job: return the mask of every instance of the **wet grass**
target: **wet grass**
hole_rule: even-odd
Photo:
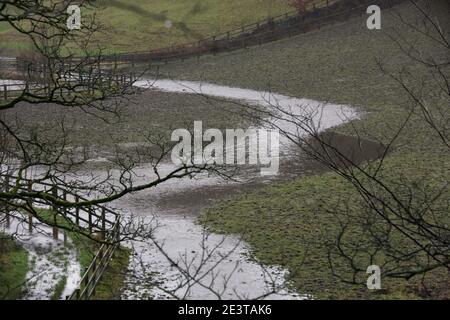
[[[12,110],[2,113],[10,123],[14,123],[24,135],[34,131],[43,141],[58,143],[62,141],[62,137],[67,136],[67,144],[73,147],[85,147],[92,148],[95,153],[112,153],[117,145],[123,146],[128,143],[147,144],[152,140],[169,141],[173,130],[179,128],[192,128],[195,121],[203,121],[203,128],[217,128],[221,130],[228,128],[245,128],[249,126],[251,121],[238,115],[238,107],[228,102],[217,102],[201,96],[151,91],[147,91],[140,94],[128,96],[126,100],[118,102],[104,102],[118,113],[97,112],[98,118],[88,114],[77,108],[70,108],[47,104],[41,104],[38,109],[29,104],[21,104]]]
[[[397,74],[405,67],[418,78],[427,76],[426,69],[407,58],[389,37],[395,29],[425,52],[433,52],[437,55],[442,54],[436,46],[409,28],[403,26],[385,10],[383,14],[382,31],[370,31],[365,28],[365,16],[356,18],[296,37],[261,46],[222,55],[202,57],[199,61],[193,60],[169,65],[161,71],[167,76],[182,80],[201,80],[230,86],[273,91],[293,96],[352,105],[364,113],[361,119],[332,130],[354,136],[355,127],[363,138],[386,143],[407,116],[411,103],[403,90],[387,75],[380,70],[377,61],[381,61],[389,73]],[[339,229],[339,219],[328,212],[343,205],[342,199],[354,198],[353,188],[335,174],[323,174],[274,186],[220,203],[205,212],[201,221],[216,232],[242,234],[252,247],[257,256],[266,263],[283,265],[289,269],[292,287],[303,293],[311,293],[318,298],[422,298],[428,296],[422,292],[419,278],[409,282],[385,280],[383,292],[371,293],[363,286],[353,286],[344,284],[332,276],[327,259],[327,250],[324,239],[333,239]],[[450,177],[450,160],[447,150],[441,146],[439,139],[418,114],[414,114],[411,120],[393,146],[393,150],[386,161],[383,175],[388,183],[395,184],[400,177],[418,185],[438,189],[445,186]],[[433,297],[448,297],[450,290],[441,284],[448,283],[449,273],[438,271],[427,276],[425,282],[432,290]],[[415,19],[416,13],[408,4],[397,7],[405,18]],[[355,223],[352,233],[354,242],[362,242],[366,239]],[[338,263],[339,272],[350,274],[345,264]],[[356,201],[351,207],[352,212],[358,212],[362,207]]]
[[[0,233],[0,299],[6,299],[11,300],[20,299],[23,293],[24,286],[28,269],[28,254],[26,250],[21,247],[12,239],[6,235]]]
[[[53,289],[53,294],[52,292],[51,300],[57,300],[61,299],[61,296],[65,288],[67,281],[67,276],[63,276],[58,282]]]
[[[96,300],[120,300],[125,280],[125,276],[127,269],[131,252],[131,250],[127,248],[123,247],[119,247],[115,252],[113,257],[105,271],[104,275],[99,283],[96,288],[96,292],[91,299]]]
[[[115,252],[112,259],[98,284],[94,296],[90,299],[97,300],[109,300],[120,299],[121,292],[125,281],[125,276],[129,262],[130,250],[120,245]],[[82,276],[91,263],[100,245],[100,244],[74,231],[64,231],[69,239],[71,239],[78,253],[78,259],[81,269],[81,274]],[[45,210],[41,209],[38,211],[41,218],[48,221],[54,221],[54,212],[50,210]],[[66,282],[62,283],[63,278],[56,286],[53,295],[57,299],[62,293],[65,287]],[[68,226],[67,222],[59,216],[57,216],[58,223],[62,226]]]
[[[194,0],[178,1],[156,0],[152,1],[144,0],[136,0],[132,2],[121,0],[96,1],[97,8],[96,12],[98,21],[104,26],[105,32],[99,33],[95,40],[95,45],[100,44],[109,52],[123,52],[147,50],[195,41],[217,33],[224,32],[251,23],[292,10],[285,1],[259,0],[248,0],[244,1],[234,0],[223,1],[217,0]],[[0,48],[15,49],[23,49],[26,38],[17,34],[4,24],[0,24]],[[171,25],[166,25],[166,21],[172,21]],[[82,14],[91,14],[86,12],[82,10]]]
[[[349,198],[350,212],[357,212],[363,209],[353,188],[335,174],[329,173],[318,176],[312,176],[284,183],[269,186],[259,191],[216,203],[214,207],[204,211],[199,221],[208,226],[210,230],[220,233],[240,234],[250,244],[255,255],[264,263],[281,265],[288,268],[290,285],[299,292],[311,294],[316,298],[337,299],[394,299],[398,298],[413,299],[427,297],[420,291],[422,279],[418,278],[408,282],[401,280],[383,279],[381,292],[370,291],[363,285],[349,285],[332,276],[329,266],[328,253],[329,246],[334,243],[341,230],[342,223],[347,222],[336,212],[349,209],[345,200]],[[406,175],[411,179],[422,179],[423,185],[435,185],[437,190],[440,186],[436,181],[441,174],[450,174],[450,164],[443,167],[441,163],[432,163],[416,157],[417,165],[408,171],[402,170],[401,174]],[[424,281],[431,290],[435,297],[448,298],[448,274],[444,269],[427,275]],[[361,225],[349,222],[347,238],[352,241],[359,242],[362,247],[365,241],[370,246],[367,235]],[[386,164],[387,179],[393,186],[397,181],[389,179],[389,175],[396,171],[400,175],[400,167],[395,158],[390,158]],[[351,274],[345,261],[335,260],[335,267],[339,274]],[[399,247],[407,245],[398,237],[392,239],[392,245]],[[361,257],[361,266],[370,266],[370,260]],[[383,255],[376,255],[376,261],[381,265],[384,259]],[[448,222],[448,215],[440,218]]]

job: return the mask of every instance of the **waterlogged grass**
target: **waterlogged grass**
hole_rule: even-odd
[[[427,70],[409,59],[388,36],[396,29],[422,51],[439,55],[445,54],[432,43],[391,16],[392,10],[383,10],[383,26],[381,31],[368,31],[365,26],[366,18],[362,16],[296,37],[248,49],[220,55],[202,57],[199,61],[193,60],[168,65],[161,71],[168,77],[183,80],[201,80],[230,86],[273,91],[293,96],[352,105],[361,111],[362,119],[332,130],[355,136],[354,127],[363,138],[386,143],[399,128],[410,110],[411,102],[404,91],[387,75],[383,73],[378,64],[379,60],[389,73],[396,74],[405,67],[416,77],[427,77]],[[340,228],[338,218],[329,211],[344,206],[344,199],[356,199],[348,209],[356,214],[361,208],[354,194],[353,187],[334,174],[328,173],[278,185],[218,204],[204,213],[200,221],[217,232],[242,234],[252,247],[257,256],[264,262],[283,265],[289,269],[291,284],[299,292],[312,294],[317,298],[421,298],[426,296],[419,285],[420,279],[413,279],[409,282],[384,280],[382,292],[372,293],[363,286],[347,286],[333,276],[328,265],[326,239],[334,240]],[[386,160],[383,175],[388,183],[394,184],[401,179],[431,189],[444,187],[450,178],[450,159],[447,149],[443,148],[438,136],[432,131],[419,114],[414,114],[409,122],[393,145],[392,151]],[[449,288],[444,285],[450,281],[448,273],[438,271],[427,276],[425,282],[435,297],[449,297]],[[351,240],[355,243],[364,243],[367,238],[356,222],[351,222]],[[394,8],[411,21],[417,17],[417,12],[407,3]],[[350,277],[350,271],[346,265],[337,260],[337,270]],[[448,215],[441,217],[441,222],[449,219]],[[379,256],[381,262],[385,259]]]
[[[125,275],[129,262],[130,250],[120,246],[115,252],[111,261],[96,288],[95,295],[90,299],[107,300],[120,299],[120,295],[125,281]],[[78,259],[81,269],[81,274],[82,276],[90,265],[100,245],[94,241],[87,238],[74,231],[65,231],[69,239],[71,239],[78,253]],[[39,210],[40,217],[48,221],[54,221],[54,212],[50,210]],[[62,279],[56,286],[54,292],[53,297],[57,299],[61,294],[64,289],[66,279]],[[57,216],[56,219],[61,226],[68,225],[61,216]]]
[[[217,102],[202,96],[152,91],[148,91],[143,93],[128,97],[118,106],[116,115],[98,112],[99,117],[94,117],[77,108],[62,107],[52,104],[41,104],[39,109],[30,104],[21,104],[9,112],[5,112],[5,116],[12,124],[19,119],[21,128],[24,132],[33,130],[43,139],[51,141],[65,134],[69,135],[67,143],[73,146],[95,146],[98,151],[105,149],[112,150],[115,144],[138,143],[148,143],[151,136],[162,135],[162,139],[169,141],[173,130],[179,128],[192,128],[195,121],[203,121],[203,128],[217,128],[222,130],[228,128],[247,128],[251,122],[238,115],[239,109],[231,103],[225,102]],[[115,101],[104,103],[116,106]],[[65,131],[56,123],[60,124],[64,123]]]
[[[328,254],[330,246],[338,236],[343,222],[349,222],[335,212],[348,210],[353,213],[363,210],[352,187],[335,174],[329,173],[318,176],[313,176],[267,187],[259,191],[247,194],[243,196],[220,202],[203,213],[200,222],[208,226],[213,232],[239,234],[250,244],[255,255],[264,263],[282,265],[290,271],[288,279],[292,287],[299,292],[311,294],[316,298],[339,299],[352,298],[389,299],[402,298],[413,299],[423,297],[420,289],[420,279],[414,279],[408,283],[402,280],[383,279],[382,292],[370,291],[364,286],[349,285],[340,281],[330,273]],[[393,187],[398,180],[391,177],[394,173],[407,176],[411,181],[419,181],[423,185],[434,186],[438,191],[441,186],[438,176],[450,174],[450,163],[430,162],[415,154],[409,154],[408,159],[417,163],[407,171],[399,162],[408,158],[389,158],[386,163],[386,179]],[[427,275],[425,282],[429,287],[435,287],[435,295],[442,297],[448,296],[445,286],[448,281],[448,272],[439,271]],[[350,222],[347,237],[352,242],[364,246],[364,240],[370,246],[365,230],[359,225]],[[350,276],[350,271],[344,261],[334,260],[336,271],[340,274]],[[392,245],[399,247],[407,245],[394,233]],[[376,261],[381,265],[384,261],[385,257],[377,254]],[[362,257],[360,266],[369,266],[370,262]],[[449,217],[444,215],[440,221],[449,221]]]
[[[58,282],[55,287],[54,286],[52,297],[51,295],[51,300],[58,300],[60,299],[66,285],[67,281],[67,276],[63,276]]]
[[[20,299],[23,293],[23,286],[24,286],[28,269],[28,252],[17,244],[16,242],[6,235],[0,233],[0,242],[1,240],[0,249],[0,299],[6,299],[11,300]]]

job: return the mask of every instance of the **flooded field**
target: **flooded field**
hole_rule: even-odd
[[[150,228],[155,227],[153,235],[150,239],[128,241],[125,245],[133,250],[122,299],[142,299],[151,298],[162,299],[183,298],[194,299],[241,298],[304,299],[308,297],[300,293],[291,291],[286,280],[287,271],[277,266],[262,265],[252,258],[251,249],[237,236],[226,236],[210,233],[197,223],[197,218],[202,210],[216,201],[263,186],[268,182],[288,180],[304,170],[305,163],[299,162],[289,140],[281,134],[279,156],[280,173],[272,176],[262,176],[256,166],[241,166],[231,180],[204,172],[195,176],[169,180],[153,188],[127,195],[111,203],[112,207],[122,213],[124,221],[136,219]],[[319,132],[355,118],[357,114],[351,107],[295,98],[272,93],[221,86],[198,82],[148,79],[139,81],[135,85],[140,88],[167,94],[187,95],[206,100],[213,110],[215,105],[232,102],[242,105],[262,107],[272,115],[282,113],[310,117]],[[87,162],[66,176],[69,180],[71,176],[79,180],[92,181],[92,176],[99,180],[105,177],[107,168],[111,169],[111,158],[98,151]],[[152,164],[143,162],[131,172],[133,184],[138,185],[156,179]],[[266,121],[288,135],[303,135],[293,123],[281,117]],[[159,174],[163,176],[178,168],[168,158],[158,165]],[[118,185],[119,171],[113,169],[107,173],[112,175],[112,182]],[[128,136],[127,145],[138,143]],[[234,121],[229,126],[237,125],[240,121]],[[224,122],[221,129],[228,128]],[[245,148],[245,139],[242,146],[236,148]]]
[[[219,296],[228,299],[265,297],[269,292],[269,298],[307,298],[298,293],[290,292],[285,281],[286,271],[276,266],[261,266],[256,262],[251,260],[249,248],[239,238],[206,233],[195,221],[201,209],[215,201],[249,189],[254,189],[273,179],[288,179],[287,173],[283,177],[262,178],[256,170],[241,170],[237,181],[227,181],[220,178],[203,174],[194,179],[171,180],[157,187],[128,196],[112,204],[118,208],[158,224],[155,236],[171,259],[182,262],[201,279],[198,283],[189,283],[183,276],[152,243],[129,243],[135,253],[130,268],[138,273],[129,278],[123,298],[170,298],[175,297],[197,299],[213,299]],[[355,115],[350,107],[322,103],[314,101],[255,91],[194,82],[177,82],[170,80],[148,80],[138,82],[136,86],[172,92],[218,97],[268,107],[275,103],[278,107],[292,109],[299,108],[299,112],[307,112],[314,108],[320,108],[320,129],[322,130],[342,123],[343,119],[349,119]],[[288,141],[284,140],[281,144],[281,166],[288,165],[293,169],[288,157],[289,151]],[[152,179],[150,167],[143,165],[136,173],[136,182]],[[165,162],[160,169],[162,174],[173,169],[173,165]],[[279,126],[286,130],[296,130],[287,123],[280,122]],[[206,261],[202,260],[206,251],[214,253]],[[142,279],[151,279],[157,286],[150,285]]]

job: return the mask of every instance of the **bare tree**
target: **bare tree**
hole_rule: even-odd
[[[404,134],[407,127],[424,123],[426,128],[418,133],[433,136],[440,144],[433,152],[450,156],[450,85],[450,42],[448,24],[435,16],[445,9],[436,10],[430,2],[410,1],[420,18],[413,22],[399,13],[395,14],[400,27],[415,31],[435,46],[433,51],[424,50],[414,41],[404,36],[400,28],[387,33],[415,68],[404,68],[398,72],[390,71],[382,61],[378,62],[380,72],[390,77],[400,86],[410,99],[398,124],[392,124],[392,129],[380,143],[384,151],[380,152],[375,159],[364,161],[356,160],[358,154],[365,154],[364,137],[373,137],[370,131],[361,126],[353,125],[353,134],[357,140],[356,147],[349,151],[341,147],[333,134],[324,133],[319,130],[313,114],[304,112],[300,113],[272,104],[268,124],[276,127],[305,155],[318,162],[344,179],[348,183],[349,191],[346,198],[339,199],[334,208],[327,209],[340,221],[338,236],[326,240],[330,267],[335,276],[348,283],[365,284],[367,279],[366,270],[369,265],[375,264],[380,266],[384,277],[399,278],[407,280],[423,276],[430,272],[442,272],[447,275],[450,270],[450,230],[448,222],[450,207],[450,183],[448,175],[432,181],[419,174],[401,169],[396,170],[386,164]],[[273,119],[287,121],[298,129],[291,131],[283,130]],[[402,140],[401,144],[412,143]],[[417,67],[424,72],[418,73]]]
[[[192,286],[200,286],[220,299],[227,289],[228,282],[236,270],[231,270],[229,275],[216,271],[235,249],[231,249],[216,260],[217,252],[223,241],[212,248],[207,245],[207,232],[200,246],[199,257],[171,257],[165,250],[164,245],[154,238],[156,227],[149,221],[128,214],[117,220],[104,218],[113,213],[104,206],[131,193],[153,188],[171,179],[181,179],[206,171],[217,174],[229,180],[234,173],[209,163],[197,165],[189,158],[185,163],[166,172],[159,169],[160,164],[170,155],[173,143],[167,141],[167,128],[161,132],[148,132],[144,145],[131,151],[115,146],[112,167],[103,169],[101,174],[77,176],[76,169],[87,163],[85,146],[74,143],[71,123],[63,119],[55,121],[52,129],[44,124],[36,127],[25,125],[22,118],[13,113],[24,105],[31,106],[31,110],[50,104],[59,108],[76,109],[88,116],[97,118],[105,122],[120,121],[122,107],[131,102],[127,97],[138,92],[133,83],[144,73],[128,75],[128,70],[120,66],[120,61],[112,59],[93,40],[96,34],[105,30],[96,20],[94,15],[83,15],[81,30],[69,30],[67,26],[67,8],[73,4],[80,6],[84,12],[94,12],[95,1],[36,1],[3,1],[0,5],[0,22],[6,22],[19,33],[26,36],[32,45],[33,51],[20,57],[16,72],[10,75],[21,82],[15,86],[18,93],[11,98],[0,101],[0,205],[5,215],[0,216],[3,223],[10,225],[13,221],[23,229],[29,228],[48,236],[48,230],[42,230],[44,226],[83,236],[100,244],[115,245],[119,243],[133,244],[141,242],[155,247],[181,273],[180,283],[173,289],[165,291],[173,298],[189,297]],[[133,269],[126,275],[154,284],[146,272],[148,266],[141,262],[143,274]],[[267,274],[268,289],[263,296],[280,291],[280,285],[275,282],[277,275]],[[150,163],[149,173],[144,181],[137,179],[135,169],[143,163]],[[103,220],[96,220],[93,224],[101,228],[92,228],[90,223],[83,225],[77,219],[94,219],[99,215],[103,215]],[[120,231],[114,238],[106,235],[116,231],[116,222],[120,224]],[[215,285],[220,273],[222,286],[219,290]],[[108,230],[104,229],[105,221],[112,224]],[[20,237],[19,232],[14,232],[14,237]],[[50,213],[42,208],[50,209]]]
[[[0,22],[5,22],[29,39],[35,53],[31,59],[19,61],[22,72],[18,76],[24,82],[19,85],[20,92],[14,98],[0,101],[0,122],[2,139],[1,160],[1,176],[3,189],[0,193],[0,200],[3,206],[13,210],[25,211],[43,222],[35,208],[38,203],[62,210],[70,208],[83,208],[87,210],[96,205],[108,203],[130,193],[154,187],[170,179],[182,178],[209,169],[213,169],[211,165],[196,166],[188,163],[177,168],[166,174],[161,174],[157,167],[170,151],[170,144],[149,137],[147,147],[134,157],[117,152],[115,174],[108,170],[101,179],[83,179],[72,176],[69,180],[68,174],[74,166],[79,166],[87,160],[80,156],[79,148],[72,143],[69,133],[69,124],[63,121],[55,123],[56,130],[50,134],[43,134],[41,130],[24,130],[20,120],[5,114],[25,103],[36,106],[49,103],[65,108],[78,109],[91,116],[107,121],[111,121],[111,115],[119,119],[121,106],[128,103],[127,95],[137,92],[132,83],[141,75],[126,76],[127,72],[108,56],[103,54],[103,49],[92,40],[96,33],[105,31],[97,22],[94,14],[83,14],[81,30],[69,30],[67,24],[68,15],[67,8],[71,5],[78,5],[86,12],[94,12],[95,1],[37,1],[2,1],[0,8]],[[152,163],[154,175],[151,180],[140,184],[134,183],[131,176],[136,165],[143,162]],[[88,196],[84,201],[76,201],[55,196],[48,187],[52,185],[56,188],[65,190],[69,193]],[[77,230],[76,226],[59,225],[59,227]],[[66,219],[69,224],[72,220]]]

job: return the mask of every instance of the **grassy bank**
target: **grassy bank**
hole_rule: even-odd
[[[96,288],[95,294],[90,298],[93,300],[116,300],[120,299],[122,290],[124,286],[125,276],[129,262],[130,250],[121,246],[116,250],[101,279]],[[79,255],[79,260],[81,267],[81,274],[88,268],[100,244],[98,244],[81,236],[72,233],[69,237],[73,240],[74,244],[78,251]]]
[[[366,16],[362,16],[303,35],[254,48],[216,56],[202,57],[199,62],[194,60],[167,66],[163,71],[169,77],[188,80],[200,80],[234,86],[273,91],[293,96],[352,105],[364,113],[361,119],[333,130],[353,136],[355,127],[364,138],[386,143],[398,129],[410,110],[411,102],[402,88],[391,78],[380,70],[378,60],[389,73],[397,74],[405,68],[418,78],[428,79],[429,75],[424,67],[408,58],[389,37],[397,31],[421,50],[438,56],[446,53],[439,50],[432,41],[425,39],[421,34],[402,24],[392,13],[399,11],[406,20],[412,22],[418,17],[417,12],[407,3],[390,10],[384,10],[382,31],[371,31],[366,29]],[[426,298],[419,278],[407,282],[400,280],[385,280],[382,292],[372,293],[363,286],[346,285],[332,276],[327,260],[327,241],[335,240],[339,230],[340,217],[330,214],[331,210],[345,207],[346,203],[343,199],[351,199],[350,212],[357,213],[362,207],[354,193],[353,188],[337,175],[330,173],[268,187],[263,190],[221,203],[205,212],[201,221],[216,232],[241,234],[251,245],[258,258],[265,262],[283,265],[289,269],[292,285],[300,292],[311,293],[318,298]],[[389,184],[395,185],[400,178],[427,188],[444,188],[450,178],[450,161],[447,150],[443,148],[438,137],[416,112],[393,146],[393,150],[384,164],[383,177]],[[435,297],[448,297],[449,289],[444,285],[449,279],[448,273],[439,271],[434,274],[429,274],[424,281]],[[363,243],[368,239],[356,221],[351,222],[351,240],[355,243]],[[345,263],[337,261],[337,267],[341,274],[350,273]],[[449,216],[441,217],[442,221],[448,221]],[[397,245],[406,245],[398,240]]]
[[[4,234],[0,233],[0,299],[5,299],[12,300],[19,299],[22,295],[23,284],[25,284],[26,276],[28,269],[28,254],[26,250],[21,247],[12,239]]]
[[[121,0],[105,0],[96,2],[97,9],[95,11],[98,20],[105,28],[105,32],[99,33],[96,38],[96,43],[101,45],[109,51],[124,52],[148,50],[199,40],[214,34],[223,32],[243,26],[268,17],[277,15],[293,9],[288,6],[287,1],[257,0],[248,0],[244,1],[234,0],[223,1],[217,0],[189,0],[183,1],[169,0],[136,0],[132,2]],[[6,49],[11,52],[16,52],[26,47],[27,38],[18,34],[5,24],[0,24],[0,49]],[[82,15],[86,12],[82,11]]]
[[[422,290],[422,279],[435,298],[449,298],[448,284],[449,274],[444,270],[428,274],[424,279],[417,277],[408,282],[401,280],[383,279],[381,291],[370,291],[364,286],[345,284],[331,274],[328,257],[329,249],[335,242],[344,223],[348,229],[345,240],[363,247],[367,243],[367,252],[371,251],[371,244],[363,225],[356,220],[358,215],[354,214],[355,222],[348,219],[335,213],[347,210],[350,202],[350,213],[356,213],[364,208],[351,186],[335,174],[329,173],[318,176],[312,176],[290,182],[273,185],[256,192],[249,193],[243,196],[220,202],[203,213],[200,222],[208,226],[213,232],[243,235],[243,239],[251,244],[253,253],[264,263],[282,265],[290,271],[288,279],[293,288],[299,292],[311,294],[316,298],[337,299],[353,299],[357,298],[372,299],[413,299],[427,297]],[[398,158],[392,157],[386,162],[386,174],[388,179],[395,174],[407,175],[411,179],[424,179],[423,184],[435,183],[442,174],[450,175],[450,164],[430,163],[428,159],[417,157],[409,160],[417,162],[408,171],[402,170]],[[346,261],[338,259],[333,261],[335,270],[340,274],[346,275],[350,278],[352,274]],[[402,239],[394,236],[391,245],[401,248],[406,245]],[[362,255],[360,267],[371,265],[369,258]],[[382,264],[385,257],[381,254],[374,256],[377,263]],[[448,216],[443,215],[442,219],[448,220]],[[388,180],[394,185],[396,180]]]

